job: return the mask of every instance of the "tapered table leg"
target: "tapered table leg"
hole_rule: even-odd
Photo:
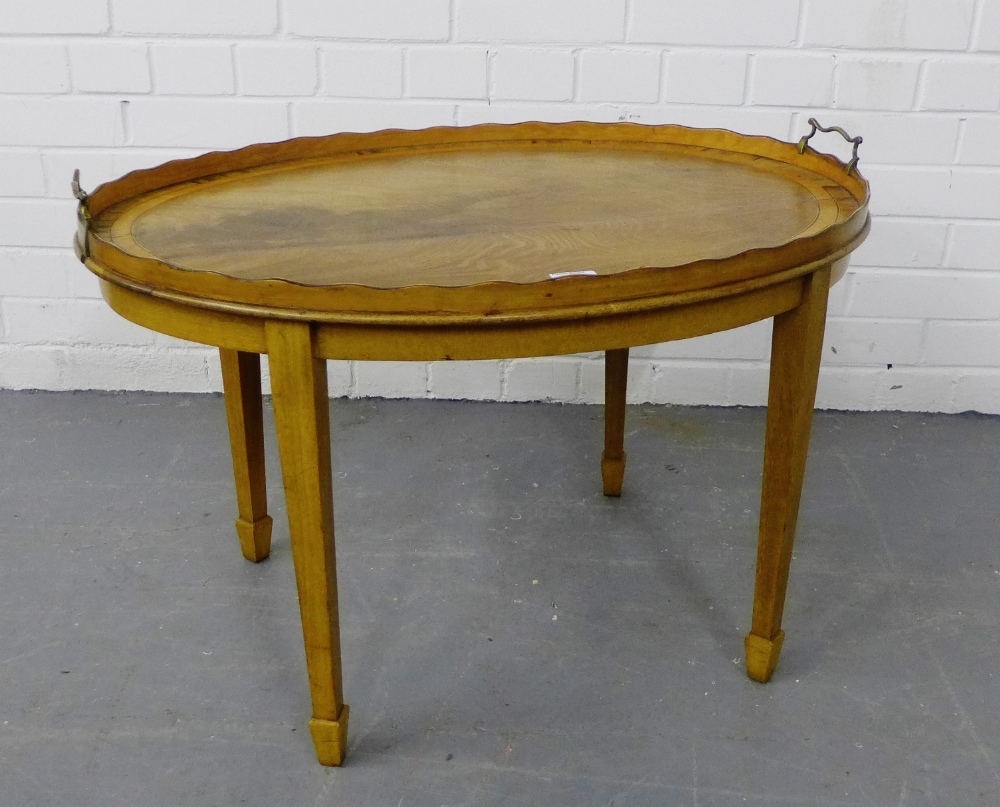
[[[827,266],[804,280],[802,300],[797,307],[774,318],[761,506],[752,626],[745,642],[747,673],[753,680],[768,682],[776,666],[784,638],[781,624],[812,421],[824,331],[830,274]]]
[[[625,406],[627,385],[628,348],[605,351],[605,444],[601,465],[604,496],[621,496],[626,459],[626,455],[623,448],[624,440]]]
[[[220,352],[225,402],[229,429],[239,515],[236,521],[236,529],[244,557],[257,563],[269,556],[273,520],[267,513],[260,360],[259,355],[222,348]]]
[[[271,372],[272,395],[303,630],[313,710],[310,728],[319,761],[325,765],[340,765],[344,759],[349,711],[343,702],[333,509],[328,392],[325,360],[314,358],[312,329],[308,323],[269,321],[265,328]]]

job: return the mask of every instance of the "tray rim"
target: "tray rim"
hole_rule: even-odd
[[[787,277],[789,271],[828,258],[835,261],[861,243],[869,227],[869,184],[856,170],[849,174],[843,162],[808,147],[800,154],[796,144],[761,135],[748,135],[728,130],[666,125],[584,122],[549,123],[533,122],[386,130],[293,138],[169,161],[151,168],[138,169],[101,185],[81,200],[74,248],[79,258],[103,280],[186,300],[200,308],[249,307],[273,317],[301,318],[310,311],[329,321],[367,317],[443,320],[474,317],[545,316],[567,307],[594,306],[593,315],[628,300],[705,292],[745,281],[758,285],[763,277]],[[809,170],[843,187],[859,204],[849,216],[811,236],[793,239],[778,246],[755,248],[730,256],[667,267],[642,267],[597,277],[567,277],[526,282],[494,280],[455,286],[416,284],[386,288],[354,283],[313,285],[280,278],[242,279],[211,270],[193,269],[126,253],[94,231],[92,222],[112,206],[164,188],[223,173],[344,154],[425,153],[446,147],[494,144],[558,149],[560,145],[605,148],[638,144],[654,150],[657,145],[680,145],[762,157]]]

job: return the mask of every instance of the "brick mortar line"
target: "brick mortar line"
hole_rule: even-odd
[[[976,42],[980,37],[982,29],[982,22],[985,11],[985,0],[975,0],[967,47],[968,51],[973,52],[973,48]]]
[[[366,37],[330,37],[293,33],[283,36],[278,32],[255,34],[200,34],[152,32],[114,33],[113,34],[37,33],[0,33],[0,44],[23,42],[40,44],[96,42],[111,43],[119,41],[125,43],[145,42],[148,46],[196,44],[217,41],[233,44],[258,44],[271,39],[274,43],[297,44],[311,42],[319,46],[332,44],[348,46],[377,46],[516,47],[542,47],[554,49],[597,48],[613,48],[629,50],[663,50],[704,53],[723,52],[770,53],[790,55],[826,55],[839,56],[849,60],[880,58],[890,61],[932,60],[969,62],[982,61],[1000,61],[1000,50],[971,50],[947,48],[901,48],[855,47],[835,45],[726,44],[714,42],[692,43],[646,40],[556,40],[512,38],[500,39],[394,38]]]
[[[680,113],[731,112],[735,110],[776,114],[814,114],[835,118],[838,114],[847,117],[863,117],[914,118],[928,121],[939,120],[943,121],[996,120],[997,110],[946,110],[942,109],[888,110],[872,108],[822,107],[812,105],[792,106],[734,103],[693,105],[687,102],[656,101],[652,102],[609,100],[593,101],[554,99],[506,98],[431,96],[380,97],[326,94],[321,88],[308,93],[275,95],[244,93],[202,93],[168,94],[125,92],[72,92],[53,94],[19,93],[0,93],[0,102],[41,101],[51,104],[62,99],[71,99],[74,103],[131,101],[159,103],[210,102],[277,106],[288,101],[297,105],[328,103],[374,104],[379,107],[430,102],[474,106],[487,104],[511,111],[520,106],[535,107],[542,106],[591,111],[604,106],[627,106],[637,114],[676,111]],[[0,150],[18,148],[121,148],[113,146],[46,144],[33,145],[0,143]],[[138,148],[170,148],[170,146],[134,146]],[[965,164],[957,163],[940,163],[948,166]],[[666,84],[661,73],[657,80]]]

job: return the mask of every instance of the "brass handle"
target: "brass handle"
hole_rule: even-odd
[[[88,225],[91,219],[88,204],[89,198],[87,193],[83,191],[80,185],[80,169],[75,169],[71,184],[72,193],[79,202],[78,213],[78,218],[84,223]]]
[[[80,170],[75,168],[73,175],[71,186],[74,195],[81,203],[87,200],[87,194],[81,189],[80,182]]]
[[[842,136],[849,142],[853,144],[852,158],[846,165],[846,172],[849,176],[856,167],[859,159],[858,154],[858,149],[863,140],[861,136],[852,137],[842,128],[837,126],[827,127],[822,127],[814,117],[807,120],[811,127],[810,132],[799,140],[798,145],[798,153],[803,154],[809,141],[814,136],[817,131],[826,133],[833,132],[839,133]]]
[[[77,233],[74,239],[74,252],[81,261],[89,257],[88,234],[92,221],[89,209],[89,195],[80,187],[80,170],[76,169],[73,175],[71,186],[73,194],[78,201],[77,216],[78,222]]]

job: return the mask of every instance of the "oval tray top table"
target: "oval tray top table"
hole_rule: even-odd
[[[319,761],[338,766],[344,758],[348,717],[342,689],[325,359],[426,361],[505,358],[605,351],[605,445],[601,466],[604,494],[620,495],[626,457],[623,447],[628,349],[774,319],[757,566],[751,630],[744,643],[748,674],[763,683],[774,671],[784,636],[781,621],[811,423],[829,287],[845,272],[847,257],[868,232],[868,185],[856,172],[858,137],[848,165],[810,148],[812,131],[797,144],[725,131],[627,124],[533,123],[336,135],[252,146],[137,171],[86,194],[73,182],[80,201],[76,253],[100,279],[104,298],[119,315],[153,330],[220,348],[239,511],[236,527],[244,556],[258,562],[269,554],[271,521],[266,508],[259,353],[269,355],[273,400],[313,708],[310,727]]]

